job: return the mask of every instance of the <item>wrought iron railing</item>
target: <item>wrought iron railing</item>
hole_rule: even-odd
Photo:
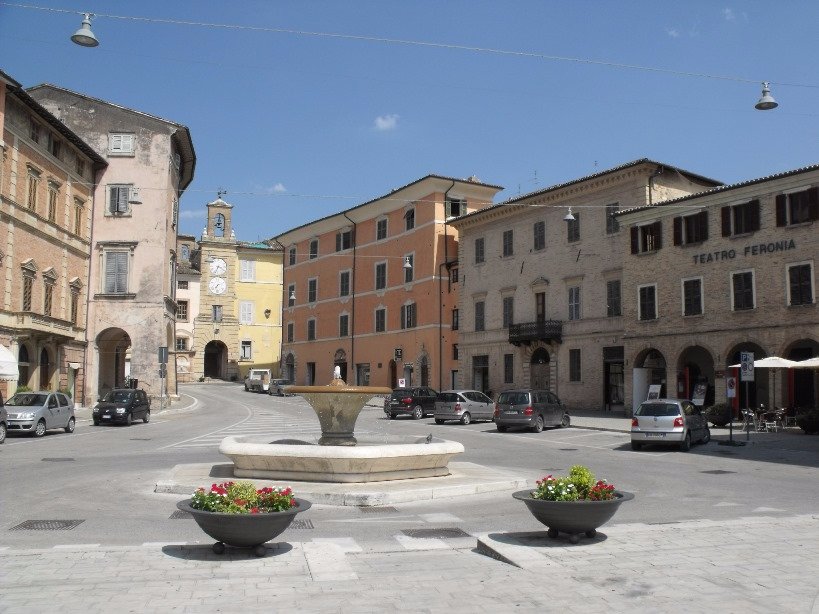
[[[553,320],[544,320],[510,325],[509,330],[509,342],[515,345],[528,344],[534,341],[562,341],[562,322]]]

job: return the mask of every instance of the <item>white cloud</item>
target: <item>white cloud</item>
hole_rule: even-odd
[[[375,118],[374,123],[375,129],[379,131],[390,131],[396,129],[399,115],[395,114],[390,114],[386,115],[382,115]]]
[[[736,17],[735,16],[733,9],[729,8],[724,8],[723,10],[722,8],[722,13],[726,21],[734,21]]]
[[[203,221],[207,219],[207,214],[206,210],[202,209],[183,209],[179,211],[179,219],[199,219],[203,220]]]
[[[679,31],[673,28],[667,28],[666,30],[667,34],[671,37],[676,38],[680,36]]]
[[[265,189],[265,192],[269,194],[274,194],[287,192],[286,188],[280,181],[274,185]]]

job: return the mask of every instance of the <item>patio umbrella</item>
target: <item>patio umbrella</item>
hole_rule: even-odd
[[[761,368],[766,368],[775,369],[796,367],[800,364],[799,362],[775,356],[769,356],[769,357],[758,359],[754,361],[754,369]],[[775,394],[776,375],[776,371],[773,372],[772,387],[772,393]],[[742,364],[736,364],[734,365],[730,365],[730,368],[740,368]]]
[[[819,368],[819,357],[815,357],[796,362],[793,366],[795,368]]]

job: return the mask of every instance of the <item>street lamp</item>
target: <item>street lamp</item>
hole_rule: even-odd
[[[779,106],[778,104],[770,94],[769,82],[762,82],[762,96],[755,106],[756,110],[771,110]]]
[[[413,268],[409,256],[406,256],[403,265],[403,269],[411,269]]]
[[[91,30],[91,18],[94,16],[93,13],[84,13],[84,17],[82,23],[81,28],[74,33],[71,37],[71,40],[78,45],[86,47],[95,47],[99,45],[99,41]]]
[[[564,216],[563,220],[567,222],[570,222],[575,221],[576,218],[573,216],[571,207],[568,208],[568,213]]]

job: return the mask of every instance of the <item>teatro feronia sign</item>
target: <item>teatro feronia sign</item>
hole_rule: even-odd
[[[726,250],[720,250],[693,255],[694,264],[705,264],[727,260],[733,260],[740,254],[745,257],[772,254],[778,252],[796,249],[796,245],[793,239],[786,240],[774,241],[766,243],[752,244],[747,245],[741,250],[732,249]]]

